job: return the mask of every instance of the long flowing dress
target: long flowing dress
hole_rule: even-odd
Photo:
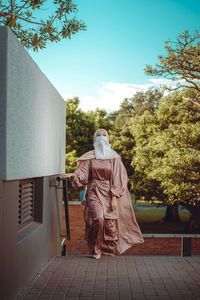
[[[138,224],[136,220],[129,192],[127,186],[128,179],[126,170],[119,155],[112,158],[102,160],[93,158],[80,161],[71,182],[73,186],[79,187],[87,183],[86,202],[84,215],[86,227],[85,228],[85,236],[90,254],[108,254],[113,253],[121,254],[134,245],[144,243],[144,240]],[[117,196],[117,209],[111,211],[111,202],[112,196]]]

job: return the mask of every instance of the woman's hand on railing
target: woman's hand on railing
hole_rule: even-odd
[[[74,177],[75,174],[73,173],[64,173],[59,175],[61,176],[59,177],[65,178],[69,178]]]
[[[74,177],[75,174],[73,173],[62,173],[64,174],[59,174],[61,175],[57,176],[56,180],[58,181],[65,180],[65,179]]]

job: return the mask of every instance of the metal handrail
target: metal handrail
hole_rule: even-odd
[[[62,181],[63,183],[63,196],[65,211],[66,230],[67,238],[69,241],[71,238],[70,230],[69,213],[69,200],[68,193],[67,178],[62,176],[62,175],[58,176],[57,175],[56,179],[58,182]]]

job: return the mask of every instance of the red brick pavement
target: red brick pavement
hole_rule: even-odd
[[[162,300],[175,299],[173,300],[184,299],[189,300],[196,299],[200,299],[200,256],[189,257],[171,256],[159,256],[129,255],[110,257],[104,256],[99,260],[95,260],[85,255],[69,256],[63,257],[53,257],[46,266],[29,282],[26,285],[16,298],[18,300],[40,300],[44,299],[61,300],[72,300],[79,299],[86,300],[121,299],[126,300],[130,299],[137,300],[148,299],[154,300],[158,299]]]

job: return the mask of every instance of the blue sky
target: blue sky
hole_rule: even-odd
[[[141,89],[145,90],[153,85],[157,82],[144,74],[145,63],[153,65],[157,62],[157,54],[164,54],[164,41],[171,39],[175,40],[176,36],[187,29],[192,33],[200,27],[200,0],[132,0],[76,0],[74,1],[78,6],[78,10],[77,17],[85,22],[87,26],[87,31],[82,31],[73,36],[71,40],[64,40],[59,43],[48,43],[47,48],[36,53],[29,51],[30,54],[41,69],[53,84],[65,100],[70,97],[77,96],[81,102],[81,106],[84,110],[93,109],[97,107],[104,108],[110,111],[118,109],[120,102],[126,97],[130,97],[137,91]]]

